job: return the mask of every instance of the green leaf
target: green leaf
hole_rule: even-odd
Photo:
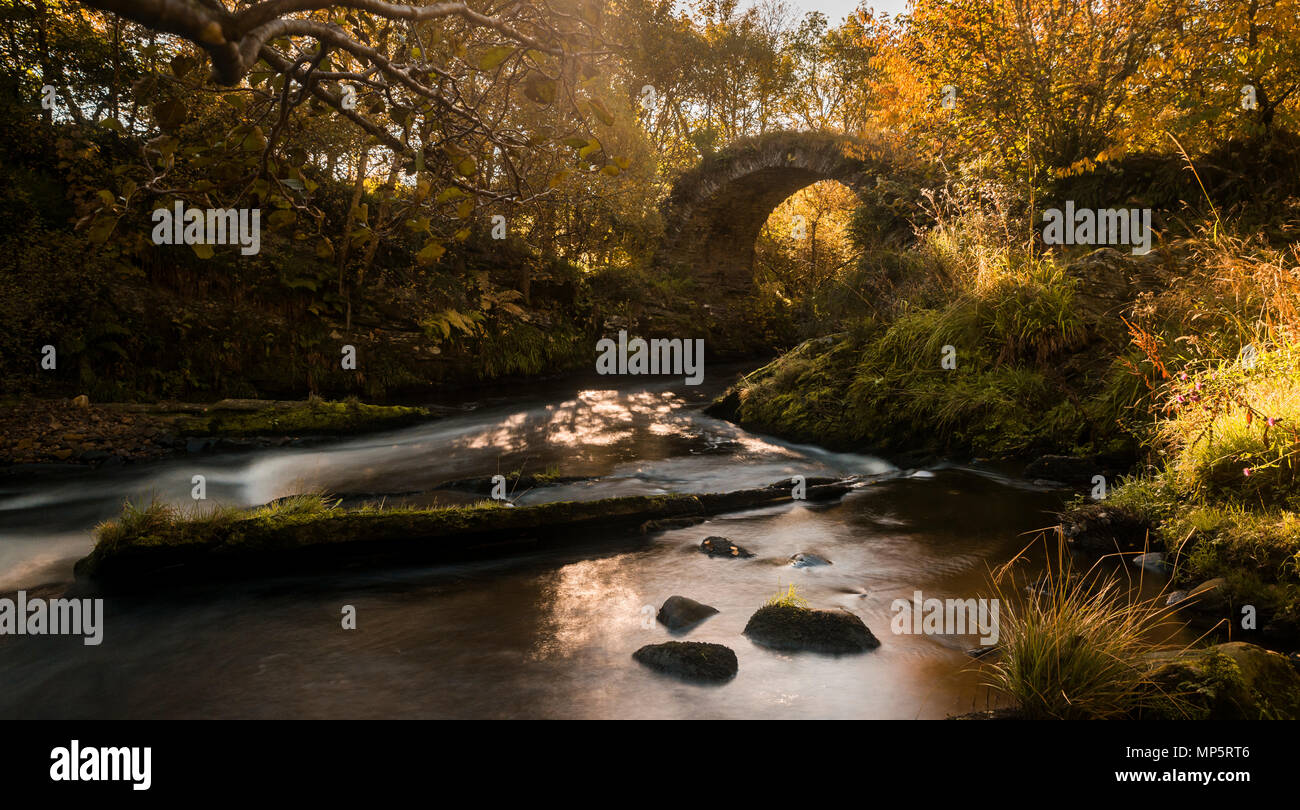
[[[266,147],[267,141],[261,127],[253,127],[241,143],[241,147],[244,151],[251,152],[261,151]]]
[[[490,48],[483,52],[478,61],[478,66],[481,70],[488,71],[495,69],[503,63],[516,49],[512,46],[503,45]]]
[[[524,93],[527,98],[536,103],[544,105],[552,104],[555,100],[558,92],[557,82],[542,75],[533,75],[525,82]]]
[[[614,122],[613,116],[605,106],[597,100],[591,99],[589,104],[593,112],[600,121],[607,126],[611,126]]]
[[[213,246],[208,244],[193,244],[191,247],[196,256],[201,259],[209,259],[213,257],[214,253]]]
[[[417,264],[424,266],[432,264],[438,260],[445,252],[445,247],[436,240],[430,239],[416,255]]]

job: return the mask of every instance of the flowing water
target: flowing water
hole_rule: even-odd
[[[612,385],[607,377],[564,383],[466,406],[448,418],[390,432],[306,447],[184,457],[146,466],[96,470],[53,479],[0,482],[0,592],[71,580],[72,562],[90,548],[94,523],[117,514],[125,498],[191,504],[192,475],[205,475],[209,501],[249,506],[310,489],[368,493],[425,491],[451,479],[519,470],[591,477],[588,481],[513,493],[518,503],[637,494],[724,491],[768,484],[792,476],[863,476],[862,485],[833,504],[793,501],[656,534],[613,534],[556,552],[470,563],[224,585],[162,595],[107,598],[102,645],[84,646],[80,637],[7,636],[0,639],[0,717],[176,717],[937,718],[994,705],[966,651],[979,644],[976,636],[893,634],[894,599],[988,596],[987,574],[1033,539],[1025,533],[1050,524],[1061,495],[977,466],[938,465],[927,470],[900,470],[872,456],[837,453],[752,434],[700,411],[732,377],[711,371],[705,386],[666,382]],[[792,583],[814,608],[846,608],[861,617],[883,643],[875,651],[850,656],[774,653],[740,634],[751,612]],[[724,686],[697,686],[651,672],[630,658],[641,645],[679,638],[727,644],[739,657],[739,675]],[[653,609],[678,593],[720,610],[683,637],[653,621]],[[697,546],[708,535],[723,535],[756,553],[753,559],[709,558]],[[795,569],[787,561],[798,552],[816,552],[834,563]],[[343,606],[356,609],[357,629],[341,628]]]

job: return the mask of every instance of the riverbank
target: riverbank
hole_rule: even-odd
[[[111,466],[155,460],[176,454],[300,443],[313,437],[337,436],[395,428],[435,418],[442,414],[426,407],[368,405],[355,400],[325,401],[223,400],[210,404],[164,402],[155,404],[121,403],[92,403],[83,397],[59,400],[22,400],[0,405],[0,474],[6,469],[32,470],[51,465]]]
[[[1169,274],[1175,252],[1136,258],[1103,248],[1063,266],[1041,257],[982,290],[927,308],[914,307],[853,322],[843,331],[808,341],[747,376],[715,403],[709,412],[754,430],[843,450],[891,451],[1026,460],[1049,454],[1093,458],[1104,468],[1133,463],[1139,447],[1126,426],[1129,408],[1143,397],[1142,383],[1128,371],[1133,346],[1118,316],[1136,294]]]

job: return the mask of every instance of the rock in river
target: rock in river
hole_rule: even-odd
[[[1130,509],[1102,504],[1090,504],[1068,510],[1062,517],[1062,533],[1069,543],[1079,548],[1104,552],[1140,550],[1148,545],[1152,531],[1151,523]]]
[[[863,652],[880,646],[880,642],[857,616],[845,610],[816,610],[790,605],[766,605],[754,613],[744,629],[743,633],[756,643],[772,649],[786,651],[808,651],[837,654]]]
[[[1162,575],[1166,575],[1172,572],[1173,566],[1167,561],[1164,553],[1160,552],[1149,552],[1140,554],[1131,559],[1131,563],[1141,567],[1153,573]]]
[[[637,650],[632,656],[635,660],[659,672],[676,676],[693,681],[720,683],[732,679],[738,672],[738,663],[735,653],[729,648],[719,644],[695,642],[672,642],[648,645]]]
[[[754,557],[754,554],[721,536],[711,536],[705,538],[700,545],[700,550],[712,556],[718,556],[744,558]]]
[[[794,567],[800,568],[809,567],[832,565],[832,562],[826,558],[816,553],[797,553],[790,558],[790,564]]]
[[[674,631],[679,631],[690,627],[719,612],[716,608],[679,595],[673,595],[667,599],[659,610],[657,616],[658,621]]]

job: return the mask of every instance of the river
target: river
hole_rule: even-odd
[[[609,536],[558,552],[470,563],[240,583],[161,595],[106,598],[103,644],[87,647],[79,637],[7,636],[0,639],[0,718],[937,718],[996,705],[967,652],[977,637],[891,633],[892,600],[913,596],[967,598],[988,595],[987,573],[1032,541],[1032,531],[1051,524],[1062,495],[981,465],[938,464],[924,470],[903,470],[870,455],[835,453],[754,434],[703,414],[701,408],[736,376],[711,370],[703,386],[593,378],[555,382],[467,403],[447,418],[389,432],[330,442],[224,455],[189,455],[157,463],[0,483],[0,592],[70,581],[73,560],[89,551],[94,524],[115,515],[126,498],[191,504],[192,475],[205,475],[209,502],[250,506],[308,489],[369,493],[426,491],[447,480],[514,470],[592,477],[590,481],[513,493],[518,503],[637,494],[720,491],[765,485],[795,475],[864,476],[864,484],[834,503],[790,502],[650,535]],[[740,634],[751,612],[792,583],[814,608],[846,608],[861,617],[883,643],[877,650],[854,656],[776,653],[757,646]],[[727,644],[739,657],[739,675],[724,686],[698,686],[651,672],[630,658],[640,646],[676,638]],[[647,616],[674,593],[710,604],[721,612],[679,638]],[[710,558],[697,550],[708,535],[723,535],[756,553],[753,559]],[[787,562],[797,552],[817,552],[834,564],[796,569]],[[356,630],[340,625],[345,604],[356,609]]]

